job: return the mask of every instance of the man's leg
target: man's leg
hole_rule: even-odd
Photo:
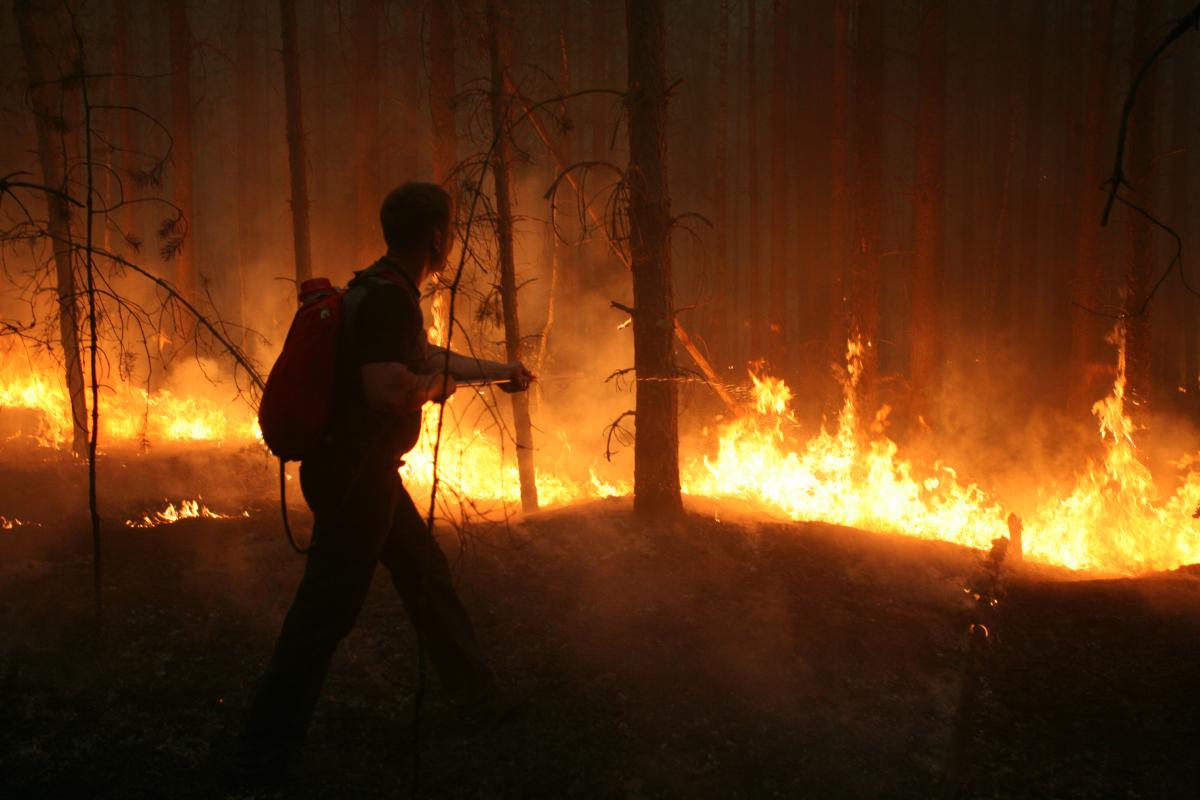
[[[335,481],[305,482],[306,494],[315,513],[314,537],[303,577],[282,628],[273,655],[250,711],[244,745],[245,756],[251,759],[284,761],[300,744],[305,735],[336,645],[353,627],[368,592],[378,558],[389,529],[399,481],[372,476],[345,489]]]
[[[402,488],[395,510],[391,529],[380,559],[389,570],[394,584],[421,639],[422,644],[447,690],[453,693],[493,693],[495,689],[494,677],[477,642],[470,619],[454,588],[446,558],[407,491]]]

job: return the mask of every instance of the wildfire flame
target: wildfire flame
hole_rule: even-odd
[[[249,511],[244,511],[240,514],[228,515],[212,511],[204,504],[202,499],[188,500],[181,500],[178,507],[173,503],[168,503],[165,509],[156,512],[152,515],[146,515],[139,519],[125,520],[125,526],[132,528],[152,528],[175,523],[185,519],[222,519],[249,518]]]
[[[224,404],[194,396],[181,397],[166,388],[151,392],[125,381],[105,382],[101,390],[100,434],[103,442],[244,442],[261,441],[261,432],[251,408],[238,401]],[[33,410],[39,419],[36,429],[24,432],[42,447],[61,447],[72,442],[73,424],[66,388],[54,365],[37,363],[5,353],[0,353],[0,410],[8,408]]]
[[[885,407],[865,422],[857,398],[864,346],[854,339],[848,343],[842,407],[833,423],[805,441],[797,436],[800,425],[790,407],[792,390],[778,378],[752,371],[753,409],[717,429],[711,453],[682,460],[681,483],[686,494],[745,500],[795,520],[817,520],[871,530],[942,540],[984,550],[1009,531],[1001,504],[976,484],[962,482],[952,468],[939,462],[922,466],[900,456],[898,445],[881,432],[889,410]],[[1173,494],[1162,497],[1135,444],[1135,425],[1126,412],[1125,342],[1119,335],[1117,374],[1111,393],[1093,406],[1106,456],[1098,463],[1089,462],[1066,494],[1046,497],[1023,522],[1023,555],[1027,559],[1100,572],[1130,574],[1200,562],[1200,521],[1192,517],[1200,502],[1200,472],[1191,473]],[[165,440],[251,443],[262,439],[250,408],[118,385],[107,390],[100,422],[107,441]],[[512,447],[502,447],[500,435],[465,423],[461,397],[451,402],[439,460],[439,475],[450,497],[475,504],[520,502],[519,478]],[[70,441],[71,425],[65,391],[50,369],[37,370],[0,357],[0,406],[35,410],[41,424],[35,436],[46,445],[60,447]],[[587,480],[577,480],[543,459],[537,469],[538,492],[543,505],[630,494],[629,483],[603,479],[592,469]],[[401,470],[407,483],[428,487],[432,476],[433,447],[440,409],[431,405],[425,415],[423,436]],[[188,518],[230,519],[206,508],[200,500],[187,500],[125,524],[131,527],[153,527]],[[444,320],[436,297],[430,339],[441,342]],[[6,529],[22,523],[0,519]]]

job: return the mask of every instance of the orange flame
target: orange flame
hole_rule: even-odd
[[[168,503],[165,509],[156,512],[152,515],[145,515],[139,519],[125,520],[125,526],[132,528],[152,528],[175,523],[185,519],[222,519],[249,518],[249,511],[244,511],[240,514],[228,515],[212,511],[204,504],[202,499],[188,500],[181,500],[178,507],[173,503]]]

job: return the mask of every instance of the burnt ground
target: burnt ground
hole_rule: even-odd
[[[962,589],[977,580],[981,557],[953,546],[818,525],[755,523],[695,502],[683,524],[654,527],[635,521],[625,501],[601,501],[540,513],[512,526],[479,526],[464,543],[447,538],[462,593],[504,684],[525,701],[517,718],[499,729],[477,729],[440,701],[434,680],[422,719],[420,797],[696,797],[933,798],[1036,798],[1195,797],[1200,780],[1200,577],[1187,571],[1132,580],[1079,580],[1046,571],[1005,571],[1006,594],[989,620],[991,636],[968,671],[967,626],[978,613]],[[106,538],[105,622],[98,633],[92,609],[90,547],[84,521],[61,497],[78,491],[78,471],[69,465],[31,462],[0,469],[0,513],[20,512],[43,523],[0,535],[0,797],[222,797],[216,768],[237,727],[300,574],[302,562],[286,549],[272,507],[259,503],[250,519],[187,521],[150,531],[111,527]],[[398,600],[381,572],[356,630],[340,648],[302,759],[290,783],[276,791],[229,793],[241,797],[401,797],[409,794],[414,743],[411,699],[418,680],[415,641]],[[164,456],[110,467],[108,492],[134,508],[161,507],[161,496],[137,497],[129,486],[193,486],[212,471]],[[255,461],[236,484],[250,494],[270,491],[270,470]]]

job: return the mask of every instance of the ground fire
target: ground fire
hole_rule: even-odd
[[[0,437],[0,797],[579,797],[1082,798],[1191,796],[1200,777],[1195,676],[1200,651],[1200,291],[1191,254],[1200,232],[1197,0],[819,0],[349,0],[336,4],[291,0],[11,0],[0,13]]]

